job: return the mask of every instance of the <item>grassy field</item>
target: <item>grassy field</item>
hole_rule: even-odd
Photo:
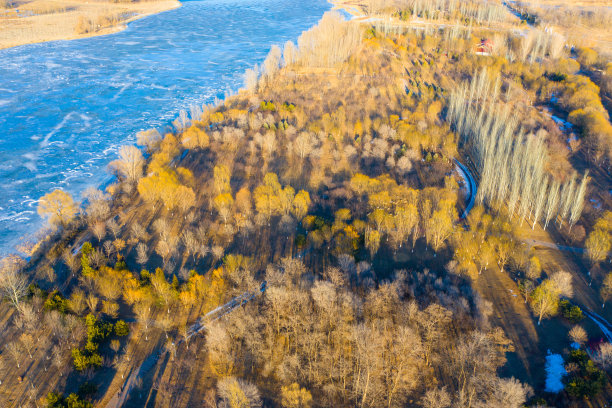
[[[109,34],[121,30],[131,21],[153,14],[179,7],[181,3],[175,0],[163,0],[132,2],[53,0],[36,0],[32,1],[0,3],[0,49],[32,43],[81,38],[91,36]]]

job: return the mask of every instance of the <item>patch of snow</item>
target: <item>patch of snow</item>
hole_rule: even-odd
[[[590,199],[590,201],[595,209],[600,209],[602,204],[601,203],[598,199]]]
[[[567,121],[560,118],[554,115],[551,115],[552,120],[562,127],[567,129],[571,129],[573,126],[572,124]]]
[[[549,349],[546,359],[546,364],[545,368],[547,375],[546,373],[545,391],[553,393],[557,393],[563,390],[564,386],[561,380],[562,380],[563,376],[567,373],[564,367],[564,360],[560,354],[552,354]]]

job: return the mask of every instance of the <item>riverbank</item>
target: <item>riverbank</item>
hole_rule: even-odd
[[[69,40],[111,34],[125,29],[128,23],[145,17],[180,7],[181,3],[176,0],[165,0],[129,3],[119,3],[107,1],[100,1],[88,2],[69,0],[36,0],[28,2],[14,3],[15,7],[0,9],[0,49],[4,49],[27,44],[61,40]]]
[[[163,129],[176,119],[180,111],[210,103],[236,91],[244,85],[244,71],[264,60],[272,44],[283,44],[289,40],[295,41],[300,34],[317,23],[322,15],[334,6],[326,0],[318,0],[301,3],[254,0],[225,1],[183,2],[180,8],[133,22],[128,29],[112,35],[97,36],[77,41],[58,41],[52,44],[4,49],[0,51],[0,118],[5,136],[0,143],[0,179],[4,195],[0,199],[0,255],[5,255],[36,239],[36,230],[43,225],[36,212],[37,198],[60,186],[79,200],[86,187],[102,185],[107,177],[106,164],[115,159],[119,145],[133,142],[136,132],[151,128]]]

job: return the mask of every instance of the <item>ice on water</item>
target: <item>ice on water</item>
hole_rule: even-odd
[[[184,2],[182,7],[134,22],[127,30],[111,35],[77,40],[28,45],[0,51],[0,191],[0,254],[10,252],[22,237],[31,234],[42,224],[31,205],[47,192],[60,187],[78,197],[87,186],[102,184],[108,177],[104,170],[108,162],[114,158],[120,145],[133,142],[138,131],[149,128],[167,126],[179,113],[194,104],[210,103],[216,98],[235,91],[242,85],[244,70],[262,62],[272,44],[282,45],[286,40],[295,40],[301,32],[315,24],[330,5],[326,0],[210,0]]]

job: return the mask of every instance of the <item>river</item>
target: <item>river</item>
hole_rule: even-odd
[[[22,46],[0,51],[0,255],[10,252],[25,238],[29,239],[43,224],[36,211],[38,198],[57,188],[64,189],[80,200],[82,192],[89,186],[98,186],[110,177],[105,166],[115,158],[119,145],[134,143],[136,132],[153,127],[164,129],[180,112],[236,91],[242,86],[244,70],[263,61],[272,44],[282,45],[287,40],[296,40],[300,33],[314,25],[331,6],[326,0],[206,0],[184,2],[182,7],[129,23],[128,29],[115,34],[78,40],[49,42]]]

